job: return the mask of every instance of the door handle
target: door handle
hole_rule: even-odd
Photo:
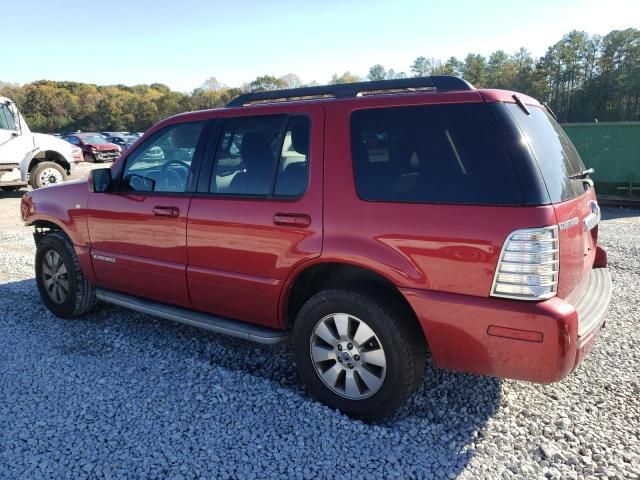
[[[152,209],[154,216],[165,217],[169,217],[174,218],[179,216],[180,212],[179,208],[171,206],[156,206]]]
[[[285,226],[293,226],[298,227],[305,228],[311,225],[311,218],[309,215],[296,213],[276,213],[273,218],[274,225]]]

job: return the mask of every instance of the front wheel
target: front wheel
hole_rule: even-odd
[[[30,174],[30,185],[35,189],[55,184],[64,182],[67,177],[65,170],[59,164],[52,162],[41,162],[34,167]]]
[[[51,312],[58,317],[67,318],[80,316],[90,311],[96,305],[95,287],[86,280],[80,267],[78,259],[72,244],[66,235],[61,232],[53,232],[44,236],[37,246],[35,264],[37,285],[42,301]]]
[[[95,163],[96,161],[96,160],[95,156],[86,152],[84,154],[83,152],[84,161],[90,163]]]
[[[365,420],[376,420],[392,414],[418,387],[425,369],[426,351],[423,335],[409,311],[392,298],[345,290],[327,290],[314,295],[300,310],[293,331],[293,346],[300,376],[311,394],[324,403],[353,417]]]

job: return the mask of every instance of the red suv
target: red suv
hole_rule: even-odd
[[[596,244],[600,213],[591,179],[576,151],[548,109],[530,97],[512,92],[476,89],[459,78],[438,76],[243,94],[225,108],[182,114],[160,122],[110,168],[94,170],[88,181],[67,183],[25,194],[21,205],[24,222],[36,227],[36,279],[42,300],[57,317],[77,317],[91,310],[99,300],[184,323],[262,343],[291,342],[300,376],[314,397],[353,416],[372,420],[392,413],[420,384],[428,351],[439,368],[539,382],[556,382],[570,373],[593,344],[603,324],[612,289],[604,251]]]

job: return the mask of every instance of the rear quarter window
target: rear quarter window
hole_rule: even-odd
[[[576,149],[562,128],[549,114],[544,108],[529,106],[529,116],[515,104],[506,104],[507,110],[522,132],[523,138],[531,150],[541,171],[551,202],[556,203],[566,201],[581,195],[585,191],[584,182],[580,179],[573,179],[568,177],[585,169],[584,165]]]
[[[357,192],[362,199],[370,201],[505,205],[524,204],[523,195],[509,154],[498,126],[486,104],[455,104],[362,110],[353,113],[351,119],[351,145]]]

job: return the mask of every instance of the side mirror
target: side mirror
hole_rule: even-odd
[[[110,168],[102,168],[98,169],[95,169],[91,171],[89,179],[89,191],[96,193],[103,193],[107,192],[110,188],[112,183],[111,170]]]

